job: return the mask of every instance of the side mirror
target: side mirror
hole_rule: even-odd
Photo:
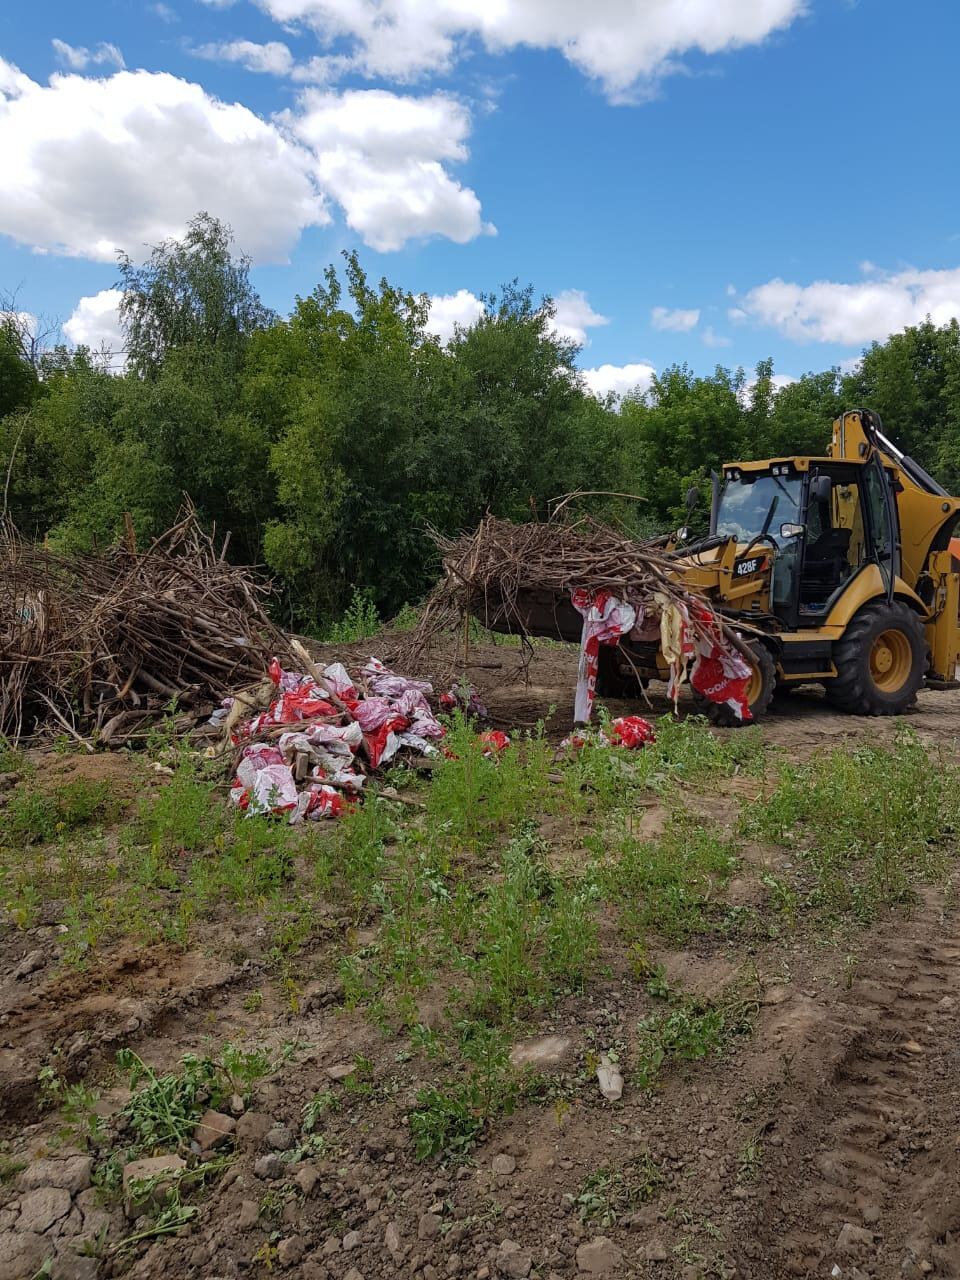
[[[780,527],[780,535],[781,539],[790,539],[802,536],[805,531],[805,525],[796,523],[782,523]]]
[[[688,526],[684,526],[676,531],[676,538],[678,542],[686,542],[690,537],[691,531]]]
[[[699,501],[699,490],[697,486],[691,486],[687,491],[685,497],[685,507],[688,512],[692,512],[696,507]]]

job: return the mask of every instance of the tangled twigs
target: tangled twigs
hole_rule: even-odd
[[[636,540],[587,516],[574,516],[562,499],[555,512],[548,521],[519,524],[487,516],[473,533],[453,539],[434,534],[443,561],[444,575],[426,602],[419,625],[409,641],[409,651],[422,657],[440,633],[456,632],[467,614],[491,630],[521,635],[524,655],[529,652],[526,642],[531,635],[548,633],[574,641],[579,634],[580,620],[570,604],[571,593],[582,588],[593,594],[604,592],[658,617],[663,602],[689,603],[690,593],[678,578],[677,563],[664,552],[664,539]],[[693,615],[689,623],[697,632],[703,624]]]
[[[124,544],[102,553],[63,555],[22,539],[9,521],[0,526],[0,734],[14,741],[51,723],[86,741],[109,727],[112,743],[122,740],[120,713],[160,715],[174,698],[181,707],[200,709],[267,675],[271,656],[289,654],[289,642],[271,624],[262,606],[268,589],[245,569],[228,563],[200,527],[193,509],[187,506],[173,526],[140,555]]]

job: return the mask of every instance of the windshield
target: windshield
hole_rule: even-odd
[[[777,476],[762,474],[753,479],[745,476],[739,480],[728,480],[721,493],[716,533],[725,537],[734,536],[741,543],[748,543],[763,532],[767,533],[779,547],[782,543],[780,525],[786,523],[799,523],[801,486],[801,476]]]

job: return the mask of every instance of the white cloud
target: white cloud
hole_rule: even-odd
[[[82,71],[91,65],[108,65],[123,69],[125,65],[124,59],[118,47],[111,43],[100,43],[94,51],[84,47],[75,47],[55,37],[51,42],[60,63],[73,71]]]
[[[279,130],[239,104],[225,104],[207,95],[202,88],[165,73],[121,72],[105,80],[55,74],[45,88],[0,59],[0,153],[4,158],[5,181],[0,187],[0,231],[34,248],[104,261],[112,261],[119,246],[137,255],[144,246],[181,233],[190,217],[203,208],[223,217],[233,225],[239,246],[259,261],[284,261],[303,227],[330,221],[323,198],[311,178],[308,156],[284,138]]]
[[[113,365],[125,363],[122,351],[125,341],[120,322],[119,307],[123,295],[119,289],[108,289],[91,296],[81,298],[70,317],[63,326],[64,335],[75,346],[85,346],[95,353],[104,350],[114,354]]]
[[[707,326],[704,331],[702,337],[705,345],[712,348],[727,347],[732,345],[732,340],[725,336],[716,333],[712,326]]]
[[[554,300],[556,312],[552,328],[557,337],[564,340],[572,341],[579,346],[589,345],[587,329],[609,324],[608,318],[595,312],[589,303],[584,292],[580,290],[571,289],[562,291]]]
[[[484,305],[476,295],[465,289],[460,289],[454,294],[430,296],[430,314],[427,330],[437,336],[443,346],[454,337],[457,327],[468,328],[483,314]]]
[[[147,6],[148,11],[152,13],[161,20],[169,24],[175,23],[179,21],[179,15],[168,5],[161,0],[157,0],[157,2]]]
[[[308,88],[301,94],[296,111],[286,111],[279,118],[285,127],[314,154],[312,167],[320,187],[342,205],[348,223],[372,247],[380,251],[398,250],[408,239],[437,233],[462,244],[479,235],[495,233],[495,228],[482,220],[479,197],[451,176],[442,163],[466,159],[466,139],[470,130],[470,114],[462,104],[441,92],[422,97],[400,96],[384,90],[350,90],[341,94]]]
[[[862,356],[856,356],[839,361],[839,368],[841,376],[848,376],[856,374],[860,371],[862,364]]]
[[[733,320],[749,320],[775,328],[789,338],[855,345],[883,339],[902,328],[922,322],[928,314],[938,326],[960,315],[960,269],[885,272],[869,264],[869,279],[854,283],[819,281],[806,286],[774,279],[751,290],[729,314]]]
[[[680,59],[688,54],[714,55],[765,41],[772,33],[784,30],[808,9],[808,0],[662,0],[595,0],[588,5],[579,0],[348,0],[256,0],[260,7],[282,24],[300,23],[312,27],[324,45],[346,41],[354,69],[366,75],[408,80],[430,72],[449,70],[474,39],[496,54],[520,46],[556,50],[586,75],[599,80],[611,97],[622,99],[650,89],[659,79],[681,69]]]
[[[648,390],[657,370],[650,364],[641,362],[619,366],[605,364],[595,368],[580,370],[589,391],[598,397],[604,398],[611,392],[620,398],[633,392],[643,394]]]
[[[670,310],[662,306],[654,307],[651,313],[651,322],[654,328],[660,330],[679,332],[689,332],[699,323],[700,313],[699,309],[686,310],[678,309]]]
[[[39,250],[110,261],[120,247],[135,256],[167,237],[181,235],[189,218],[204,209],[231,223],[240,249],[259,261],[284,261],[304,228],[329,223],[328,197],[342,204],[347,221],[371,247],[396,250],[412,237],[443,235],[459,243],[494,229],[482,220],[479,198],[450,175],[445,164],[464,160],[471,121],[467,108],[443,94],[412,98],[374,89],[336,94],[304,90],[295,107],[267,122],[239,103],[222,103],[198,86],[165,73],[121,72],[103,80],[57,74],[43,87],[0,58],[0,154],[4,159],[4,181],[0,188],[0,232]]]
[[[192,50],[195,56],[210,60],[240,63],[247,71],[283,76],[289,75],[294,68],[294,60],[290,50],[284,43],[274,41],[260,44],[246,40],[237,40],[230,42],[206,44]]]

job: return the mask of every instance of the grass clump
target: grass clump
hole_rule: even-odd
[[[803,904],[830,915],[848,912],[870,921],[885,907],[911,899],[914,880],[938,874],[955,843],[960,817],[960,769],[933,758],[912,729],[901,726],[892,747],[862,746],[852,751],[838,747],[800,764],[784,763],[774,790],[765,803],[744,805],[739,824],[743,833],[791,848],[814,880]]]
[[[669,941],[680,943],[694,935],[711,931],[724,911],[716,899],[716,891],[727,883],[739,861],[735,842],[683,811],[676,811],[659,838],[643,841],[624,833],[615,860],[601,862],[598,877],[604,898],[618,905],[620,928],[631,941],[641,941],[649,930]],[[594,847],[602,856],[603,844],[595,839]]]
[[[78,779],[58,787],[51,793],[33,785],[22,786],[15,791],[8,802],[3,825],[6,844],[40,844],[50,842],[58,836],[93,824],[107,821],[116,816],[119,807],[107,781],[92,782]]]

